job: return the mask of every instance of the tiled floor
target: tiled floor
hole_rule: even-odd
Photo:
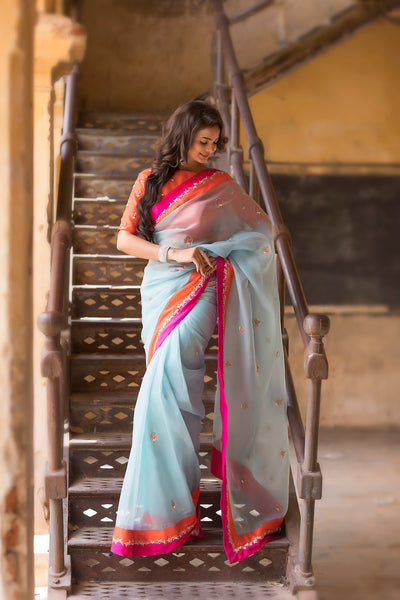
[[[314,555],[313,561],[319,596],[319,600],[400,600],[400,429],[384,430],[329,429],[321,431],[320,438],[319,460],[323,476],[323,499],[317,503]],[[36,590],[35,600],[46,600],[45,588]]]

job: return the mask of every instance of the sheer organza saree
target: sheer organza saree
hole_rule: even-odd
[[[279,529],[287,509],[288,493],[288,449],[284,368],[272,232],[269,218],[252,199],[223,171],[208,169],[195,175],[162,198],[153,208],[155,242],[177,248],[196,245],[217,258],[217,267],[211,275],[201,276],[189,265],[151,261],[146,266],[142,286],[143,338],[147,360],[147,368],[140,390],[135,411],[132,448],[122,489],[111,552],[126,556],[159,554],[175,550],[189,539],[202,536],[199,512],[200,471],[198,462],[199,434],[204,413],[202,398],[204,375],[204,351],[218,320],[218,380],[215,405],[211,472],[222,480],[221,509],[224,548],[230,562],[241,560],[259,550]]]

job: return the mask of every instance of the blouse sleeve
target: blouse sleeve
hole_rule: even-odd
[[[139,199],[143,196],[145,189],[145,184],[148,176],[151,172],[151,169],[146,169],[139,174],[132,189],[124,211],[118,231],[125,230],[133,234],[136,234],[136,228],[139,217],[137,210],[137,206]]]

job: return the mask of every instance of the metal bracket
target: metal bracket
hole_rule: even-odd
[[[66,498],[67,494],[67,473],[66,464],[64,460],[62,463],[62,468],[54,471],[50,471],[48,467],[48,463],[46,461],[45,468],[44,482],[45,492],[45,498],[53,500]]]
[[[303,465],[298,465],[297,478],[297,487],[300,499],[315,500],[321,499],[322,495],[322,476],[319,464],[317,462],[316,471],[311,472],[303,471]]]

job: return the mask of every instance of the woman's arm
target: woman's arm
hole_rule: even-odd
[[[126,230],[120,230],[117,239],[117,249],[127,254],[137,257],[147,259],[158,260],[158,254],[161,246],[143,239],[138,236],[133,234]],[[169,248],[167,255],[167,260],[173,260],[179,263],[189,263],[193,262],[197,271],[204,275],[214,268],[215,264],[215,259],[209,256],[202,250],[196,247],[191,247],[186,249],[179,249]]]

